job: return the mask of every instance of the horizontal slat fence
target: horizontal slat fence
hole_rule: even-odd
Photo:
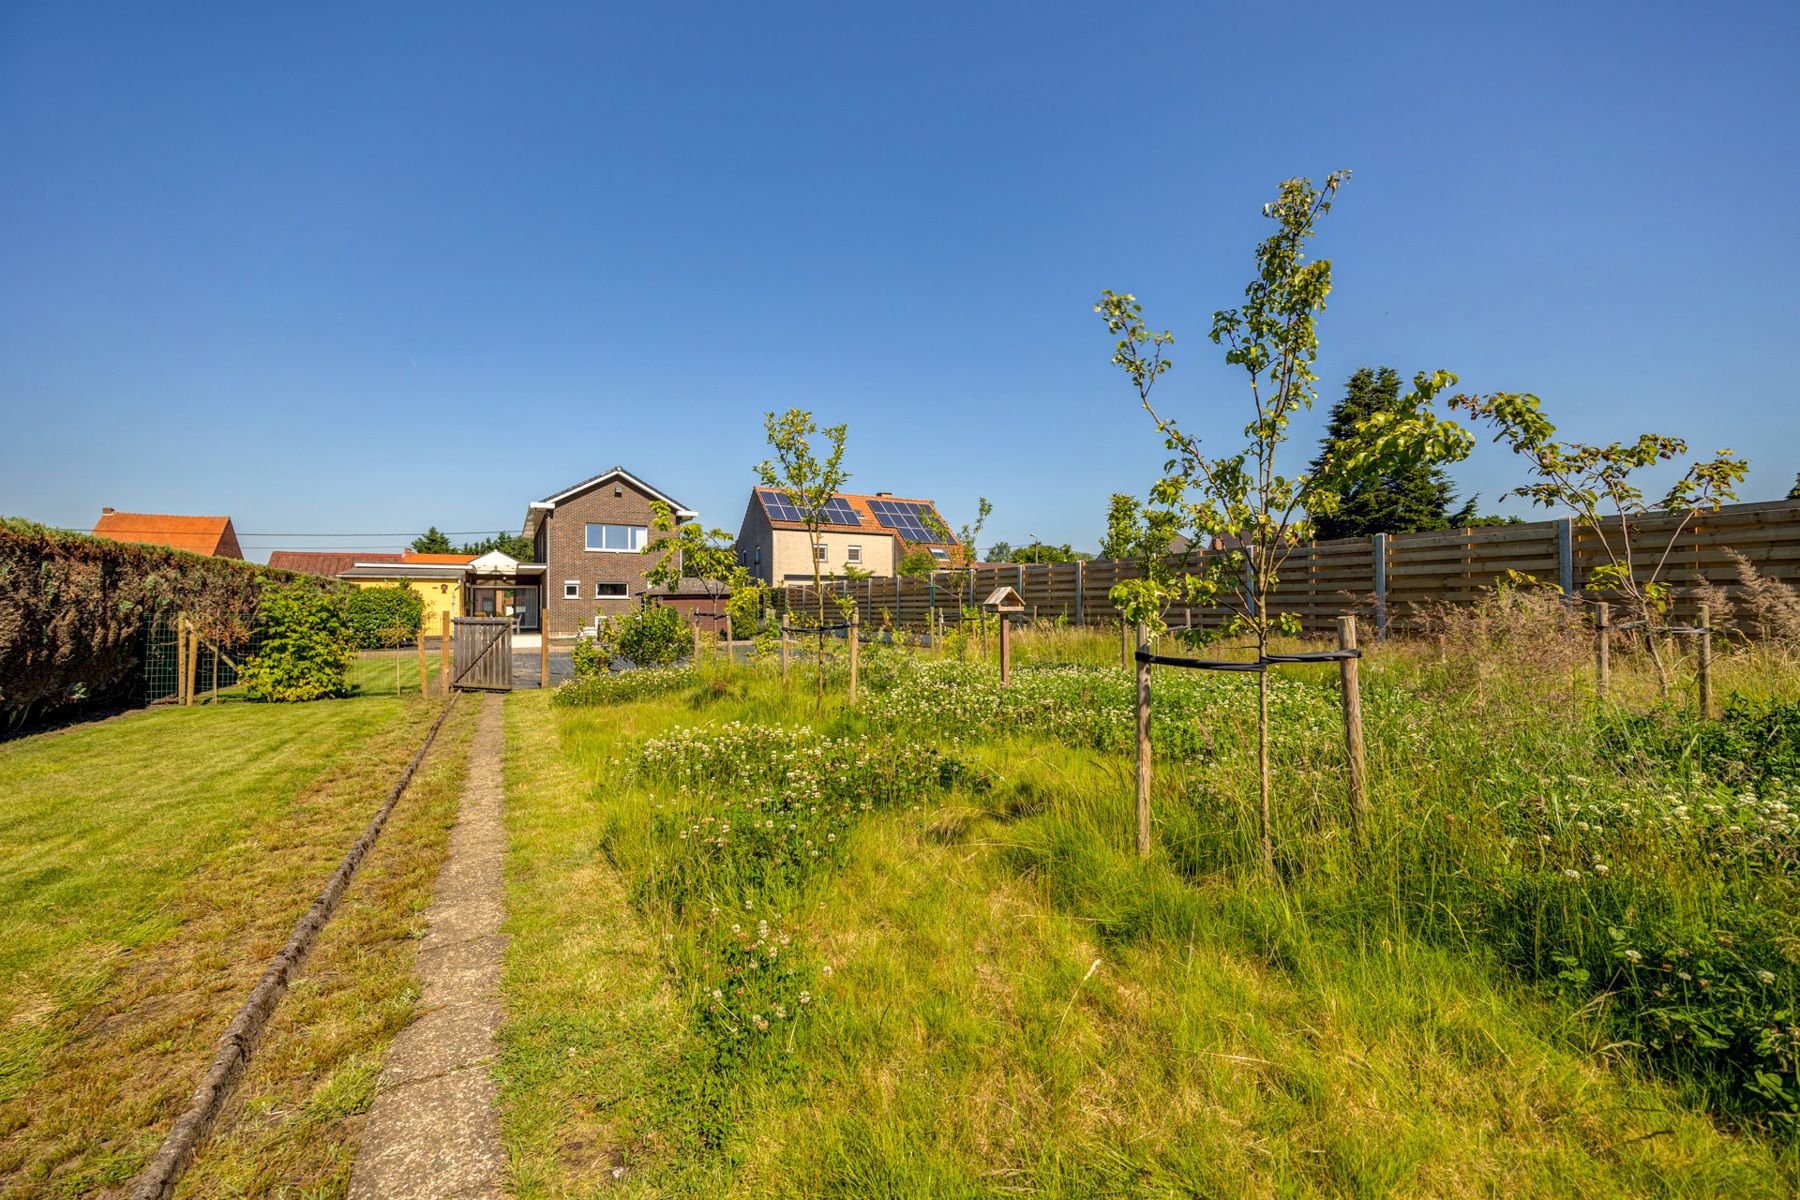
[[[1588,602],[1609,597],[1585,590],[1585,582],[1608,560],[1599,537],[1567,518],[1513,525],[1317,542],[1294,548],[1283,569],[1272,609],[1296,614],[1308,635],[1331,636],[1336,615],[1360,611],[1382,628],[1401,631],[1417,624],[1428,606],[1471,602],[1516,570]],[[928,628],[937,609],[953,618],[962,606],[976,605],[1000,585],[1018,590],[1029,615],[1085,625],[1116,623],[1121,616],[1108,597],[1111,587],[1140,573],[1135,563],[1098,561],[1048,564],[975,563],[972,571],[942,571],[927,579],[892,577],[826,582],[827,592],[854,597],[863,626],[876,629],[886,623],[916,631]],[[1690,620],[1699,588],[1707,584],[1735,597],[1742,589],[1728,551],[1739,553],[1769,577],[1800,587],[1800,500],[1731,505],[1690,519],[1668,554],[1660,576],[1676,589],[1675,616]],[[1655,516],[1636,519],[1632,541],[1633,572],[1640,581],[1649,579],[1681,517]],[[1222,609],[1178,606],[1168,616],[1173,626],[1205,626],[1223,619]],[[810,583],[783,588],[790,610],[804,613],[816,606]]]

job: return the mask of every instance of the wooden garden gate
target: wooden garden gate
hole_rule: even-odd
[[[512,654],[512,620],[508,618],[455,618],[453,622],[452,688],[459,690],[480,690],[509,691],[512,686],[513,659]]]

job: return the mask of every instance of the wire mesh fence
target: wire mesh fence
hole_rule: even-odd
[[[158,613],[146,626],[138,699],[145,705],[181,703],[184,684],[192,704],[245,702],[251,699],[240,677],[242,670],[263,648],[267,631],[258,624],[234,638],[209,637],[186,626],[179,612]],[[428,694],[437,691],[441,658],[434,639],[428,639],[423,649],[416,643],[358,650],[347,677],[351,696],[398,696]]]

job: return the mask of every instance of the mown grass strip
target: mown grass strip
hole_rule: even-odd
[[[435,705],[376,700],[160,711],[0,748],[0,1048],[0,1197],[77,1196],[124,1184],[143,1166],[185,1100],[221,1029],[369,815],[370,801],[390,784],[437,713]],[[262,1169],[295,1168],[275,1180],[237,1175],[229,1194],[245,1195],[333,1169],[322,1160],[354,1133],[354,1112],[367,1101],[357,1080],[379,1066],[380,1050],[417,1001],[410,966],[418,922],[453,811],[467,721],[453,718],[274,1022],[248,1082],[199,1160],[204,1178],[222,1163],[220,1145],[299,1117],[328,1136],[250,1155]]]
[[[325,924],[331,919],[352,879],[374,845],[455,704],[454,694],[443,706],[414,754],[361,835],[354,841],[233,1018],[208,1069],[182,1114],[129,1191],[132,1200],[162,1200],[172,1194],[176,1183],[245,1070],[263,1030],[288,987],[291,977],[300,970]]]

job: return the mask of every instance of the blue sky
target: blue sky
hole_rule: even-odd
[[[732,5],[7,6],[0,23],[0,512],[86,527],[101,507],[232,514],[253,558],[276,546],[392,548],[403,530],[517,528],[528,501],[619,462],[735,531],[763,447],[762,412],[796,405],[850,424],[853,488],[935,496],[954,523],[989,495],[991,537],[1096,543],[1110,491],[1143,491],[1164,458],[1091,310],[1101,288],[1134,291],[1179,338],[1166,401],[1219,449],[1237,443],[1245,395],[1204,335],[1210,312],[1238,300],[1277,180],[1354,170],[1316,248],[1336,264],[1319,368],[1327,401],[1360,363],[1456,370],[1469,390],[1533,390],[1571,436],[1611,439],[1653,429],[1751,456],[1747,500],[1783,495],[1800,466],[1800,406],[1790,362],[1800,311],[1789,272],[1800,246],[1800,5],[1387,5]],[[1488,508],[1519,472],[1490,448],[1456,471]],[[1324,411],[1296,425],[1295,463],[1311,455]]]

